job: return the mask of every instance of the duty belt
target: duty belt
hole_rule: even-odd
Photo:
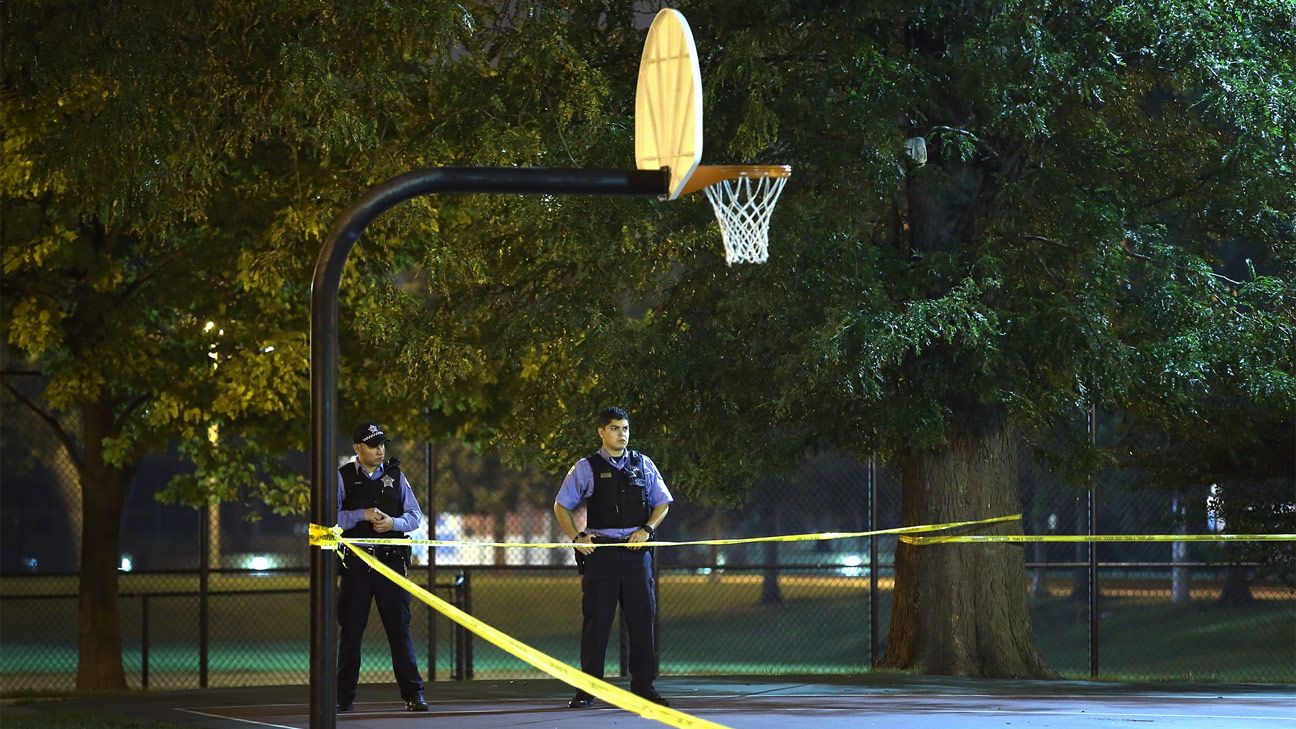
[[[371,545],[363,544],[354,546],[372,555],[380,560],[397,559],[404,559],[407,553],[408,547],[403,545]]]

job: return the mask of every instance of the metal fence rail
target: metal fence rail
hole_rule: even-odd
[[[1224,606],[1218,600],[1236,565],[1213,563],[1099,563],[1100,606],[1098,636],[1090,635],[1086,600],[1075,593],[1076,571],[1088,563],[1028,563],[1034,629],[1049,664],[1068,677],[1086,677],[1096,654],[1101,678],[1158,679],[1296,683],[1296,595],[1289,585],[1251,580],[1249,605]],[[660,570],[661,668],[663,675],[856,673],[868,670],[876,655],[870,646],[884,651],[894,574],[889,563],[872,572],[855,564],[731,564],[689,563]],[[308,579],[304,569],[261,572],[213,570],[206,601],[198,594],[198,573],[131,574],[123,588],[124,659],[133,688],[156,689],[308,683]],[[579,665],[579,580],[568,567],[442,567],[436,593],[489,623],[573,665]],[[6,575],[0,576],[0,683],[5,693],[71,690],[76,670],[75,575]],[[540,677],[540,673],[440,618],[412,623],[427,675],[449,680]],[[391,682],[386,645],[375,617],[366,636],[362,682]],[[1174,570],[1189,569],[1188,601],[1176,603]],[[201,604],[209,606],[205,621],[198,611]]]

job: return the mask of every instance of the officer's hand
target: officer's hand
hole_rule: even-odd
[[[382,518],[374,522],[374,531],[378,533],[384,533],[393,530],[394,526],[394,519],[386,514],[379,513]]]
[[[627,545],[629,549],[639,550],[643,548],[638,544],[650,540],[648,532],[640,528],[630,535],[628,539]]]
[[[379,523],[382,519],[387,518],[387,515],[379,509],[375,507],[369,507],[364,510],[364,518],[365,520],[375,524]]]
[[[596,549],[592,544],[592,537],[588,535],[579,536],[573,540],[576,550],[582,554],[587,555],[591,554]]]

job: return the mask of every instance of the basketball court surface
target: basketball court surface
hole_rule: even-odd
[[[680,711],[738,729],[790,729],[794,727],[875,727],[893,729],[992,727],[1074,729],[1105,727],[1296,728],[1296,686],[1097,683],[1084,681],[1015,681],[870,674],[856,677],[758,678],[670,678],[658,680],[658,688]],[[338,726],[350,729],[388,729],[435,726],[445,729],[493,729],[509,727],[556,727],[584,729],[613,726],[646,729],[663,725],[603,704],[582,711],[565,708],[572,691],[558,680],[449,682],[429,684],[429,713],[405,713],[393,685],[362,685],[354,711],[338,715]],[[40,702],[0,709],[4,718],[70,712],[108,713],[180,723],[197,729],[304,728],[310,724],[307,686],[165,692]]]

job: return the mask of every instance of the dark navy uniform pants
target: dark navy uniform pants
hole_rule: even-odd
[[[355,557],[351,557],[341,569],[338,616],[340,628],[340,645],[338,661],[337,686],[338,702],[354,700],[359,675],[363,634],[369,617],[371,602],[375,602],[390,648],[393,672],[403,698],[409,698],[422,691],[424,686],[416,664],[415,650],[409,628],[411,613],[411,595]],[[405,573],[403,562],[383,561],[401,574]]]
[[[603,679],[605,657],[616,608],[620,605],[629,635],[629,663],[632,691],[640,692],[652,689],[657,669],[654,645],[654,619],[656,612],[656,595],[652,570],[652,549],[597,548],[586,558],[582,580],[582,604],[581,665],[584,673]]]

